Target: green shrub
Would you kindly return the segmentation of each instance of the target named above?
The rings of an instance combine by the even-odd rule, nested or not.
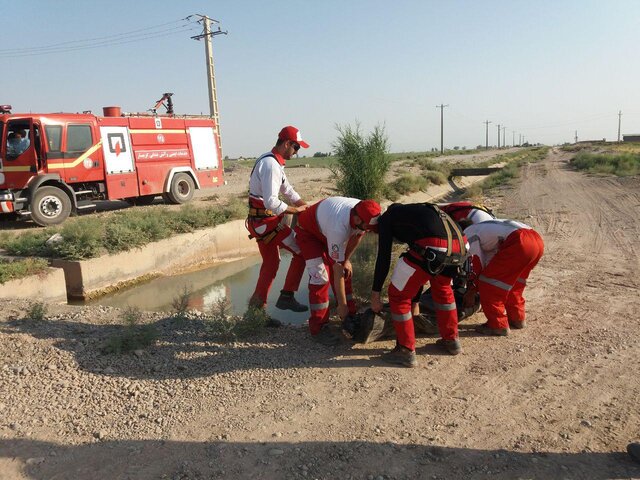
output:
[[[594,153],[580,152],[572,159],[571,164],[575,167],[581,170],[585,170],[591,173],[596,173],[611,174],[619,176],[628,176],[640,174],[640,154],[634,153],[610,154],[598,154]]]
[[[242,317],[231,314],[231,305],[228,299],[225,298],[218,301],[212,308],[206,319],[206,329],[209,334],[218,339],[227,341],[235,339],[248,337],[256,334],[263,330],[269,321],[269,317],[265,310],[261,308],[250,306]]]
[[[128,250],[181,233],[190,232],[199,228],[212,227],[233,219],[242,218],[247,214],[246,204],[242,205],[242,201],[236,200],[225,207],[213,206],[198,208],[188,204],[177,211],[161,206],[150,208],[138,208],[125,210],[102,216],[83,217],[71,220],[60,227],[55,227],[24,233],[17,237],[1,236],[0,245],[11,255],[26,256],[38,256],[71,259],[81,259],[97,257],[105,252],[116,253]],[[46,241],[58,232],[64,240],[46,245]]]
[[[335,125],[339,135],[333,146],[338,159],[334,172],[337,177],[337,187],[339,192],[345,196],[363,199],[372,198],[380,198],[384,185],[384,179],[390,167],[391,161],[388,153],[388,142],[384,127],[378,126],[366,137],[362,135],[358,122],[355,127]]]
[[[239,319],[234,327],[234,333],[237,337],[242,338],[256,334],[263,330],[269,321],[269,316],[264,309],[250,306],[241,319]]]
[[[153,344],[157,338],[157,330],[153,324],[140,325],[141,314],[138,309],[130,307],[123,312],[122,318],[125,324],[120,333],[109,338],[106,342],[102,349],[103,353],[113,353],[117,354],[124,353],[145,348]]]
[[[396,191],[401,195],[405,195],[419,191],[425,190],[429,186],[429,181],[425,178],[421,176],[412,175],[404,174],[392,183],[392,188]]]
[[[172,306],[174,310],[174,316],[178,319],[184,319],[188,311],[189,304],[191,293],[187,286],[185,285],[180,293],[174,298],[172,302]]]
[[[426,180],[436,185],[441,185],[446,183],[447,181],[447,175],[441,171],[428,171],[424,173]]]
[[[44,259],[38,258],[29,258],[13,261],[8,261],[0,259],[0,285],[10,280],[22,278],[31,275],[37,274],[45,271],[48,266],[48,262]]]
[[[47,310],[47,306],[44,302],[38,301],[34,301],[36,302],[31,302],[29,307],[25,315],[25,318],[35,321],[42,321],[46,318]]]
[[[9,255],[26,256],[48,256],[50,252],[45,243],[47,239],[51,237],[55,232],[55,230],[49,228],[44,230],[40,230],[23,234],[22,235],[10,238],[4,238],[1,246]]]

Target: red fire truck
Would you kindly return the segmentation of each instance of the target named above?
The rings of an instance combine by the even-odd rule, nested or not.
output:
[[[15,213],[29,216],[37,225],[47,226],[61,223],[73,212],[95,207],[95,200],[123,199],[133,204],[141,205],[150,204],[159,194],[169,203],[180,204],[190,201],[196,189],[218,186],[223,183],[223,169],[215,122],[209,117],[145,114],[122,114],[119,107],[105,107],[103,117],[87,113],[11,114],[8,106],[0,106],[0,214]]]

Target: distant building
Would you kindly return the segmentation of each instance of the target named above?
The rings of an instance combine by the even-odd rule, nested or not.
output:
[[[640,134],[623,134],[623,142],[640,142]]]

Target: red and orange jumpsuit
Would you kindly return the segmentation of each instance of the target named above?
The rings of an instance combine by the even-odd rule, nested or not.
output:
[[[525,321],[525,301],[523,294],[528,276],[543,255],[544,245],[541,236],[528,225],[511,220],[495,219],[472,225],[465,229],[465,235],[469,238],[470,247],[469,252],[479,258],[482,269],[479,273],[478,286],[482,308],[488,320],[487,326],[494,329],[508,328],[510,322],[519,323]]]
[[[333,273],[333,265],[348,260],[347,246],[352,236],[365,234],[351,225],[351,209],[361,200],[344,197],[330,197],[311,206],[299,214],[298,223],[295,229],[298,243],[305,261],[309,277],[309,301],[310,313],[309,326],[311,335],[315,335],[319,333],[323,325],[329,321],[329,285],[335,291]],[[353,299],[352,292],[351,278],[344,278],[346,298],[349,314],[356,314],[356,305]]]
[[[435,209],[427,204],[418,204],[394,205],[381,215],[378,224],[379,242],[372,291],[380,292],[390,269],[393,240],[410,245],[409,249],[397,262],[392,275],[388,291],[392,318],[398,344],[413,351],[415,347],[415,333],[412,312],[412,303],[417,302],[423,286],[429,281],[436,310],[437,323],[441,337],[446,340],[458,339],[457,314],[456,304],[451,284],[452,278],[458,270],[453,267],[447,267],[440,274],[432,275],[427,270],[424,258],[417,250],[416,246],[421,249],[429,248],[439,252],[446,252],[448,242],[447,235],[443,222]],[[455,237],[452,241],[452,252],[460,252],[460,243]]]
[[[282,156],[272,151],[263,155],[257,159],[251,174],[249,184],[249,200],[250,214],[247,220],[247,228],[252,236],[256,238],[263,261],[255,290],[249,303],[263,307],[266,303],[269,292],[278,270],[280,262],[280,248],[285,248],[293,254],[284,285],[283,290],[293,292],[297,291],[303,274],[305,265],[295,238],[295,234],[289,226],[283,223],[283,218],[288,205],[283,201],[279,199],[279,193],[283,195],[288,202],[295,203],[300,200],[300,196],[289,183],[284,172],[285,160]]]

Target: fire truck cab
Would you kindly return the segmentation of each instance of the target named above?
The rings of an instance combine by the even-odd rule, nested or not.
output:
[[[123,199],[133,204],[141,205],[150,204],[159,194],[169,203],[180,204],[190,201],[196,189],[218,186],[224,182],[220,148],[214,122],[210,117],[194,116],[121,114],[119,107],[105,107],[104,115],[59,113],[43,114],[20,114],[0,113],[0,214],[16,213],[29,216],[36,223],[43,226],[58,224],[64,221],[72,212],[95,207],[95,200]]]

